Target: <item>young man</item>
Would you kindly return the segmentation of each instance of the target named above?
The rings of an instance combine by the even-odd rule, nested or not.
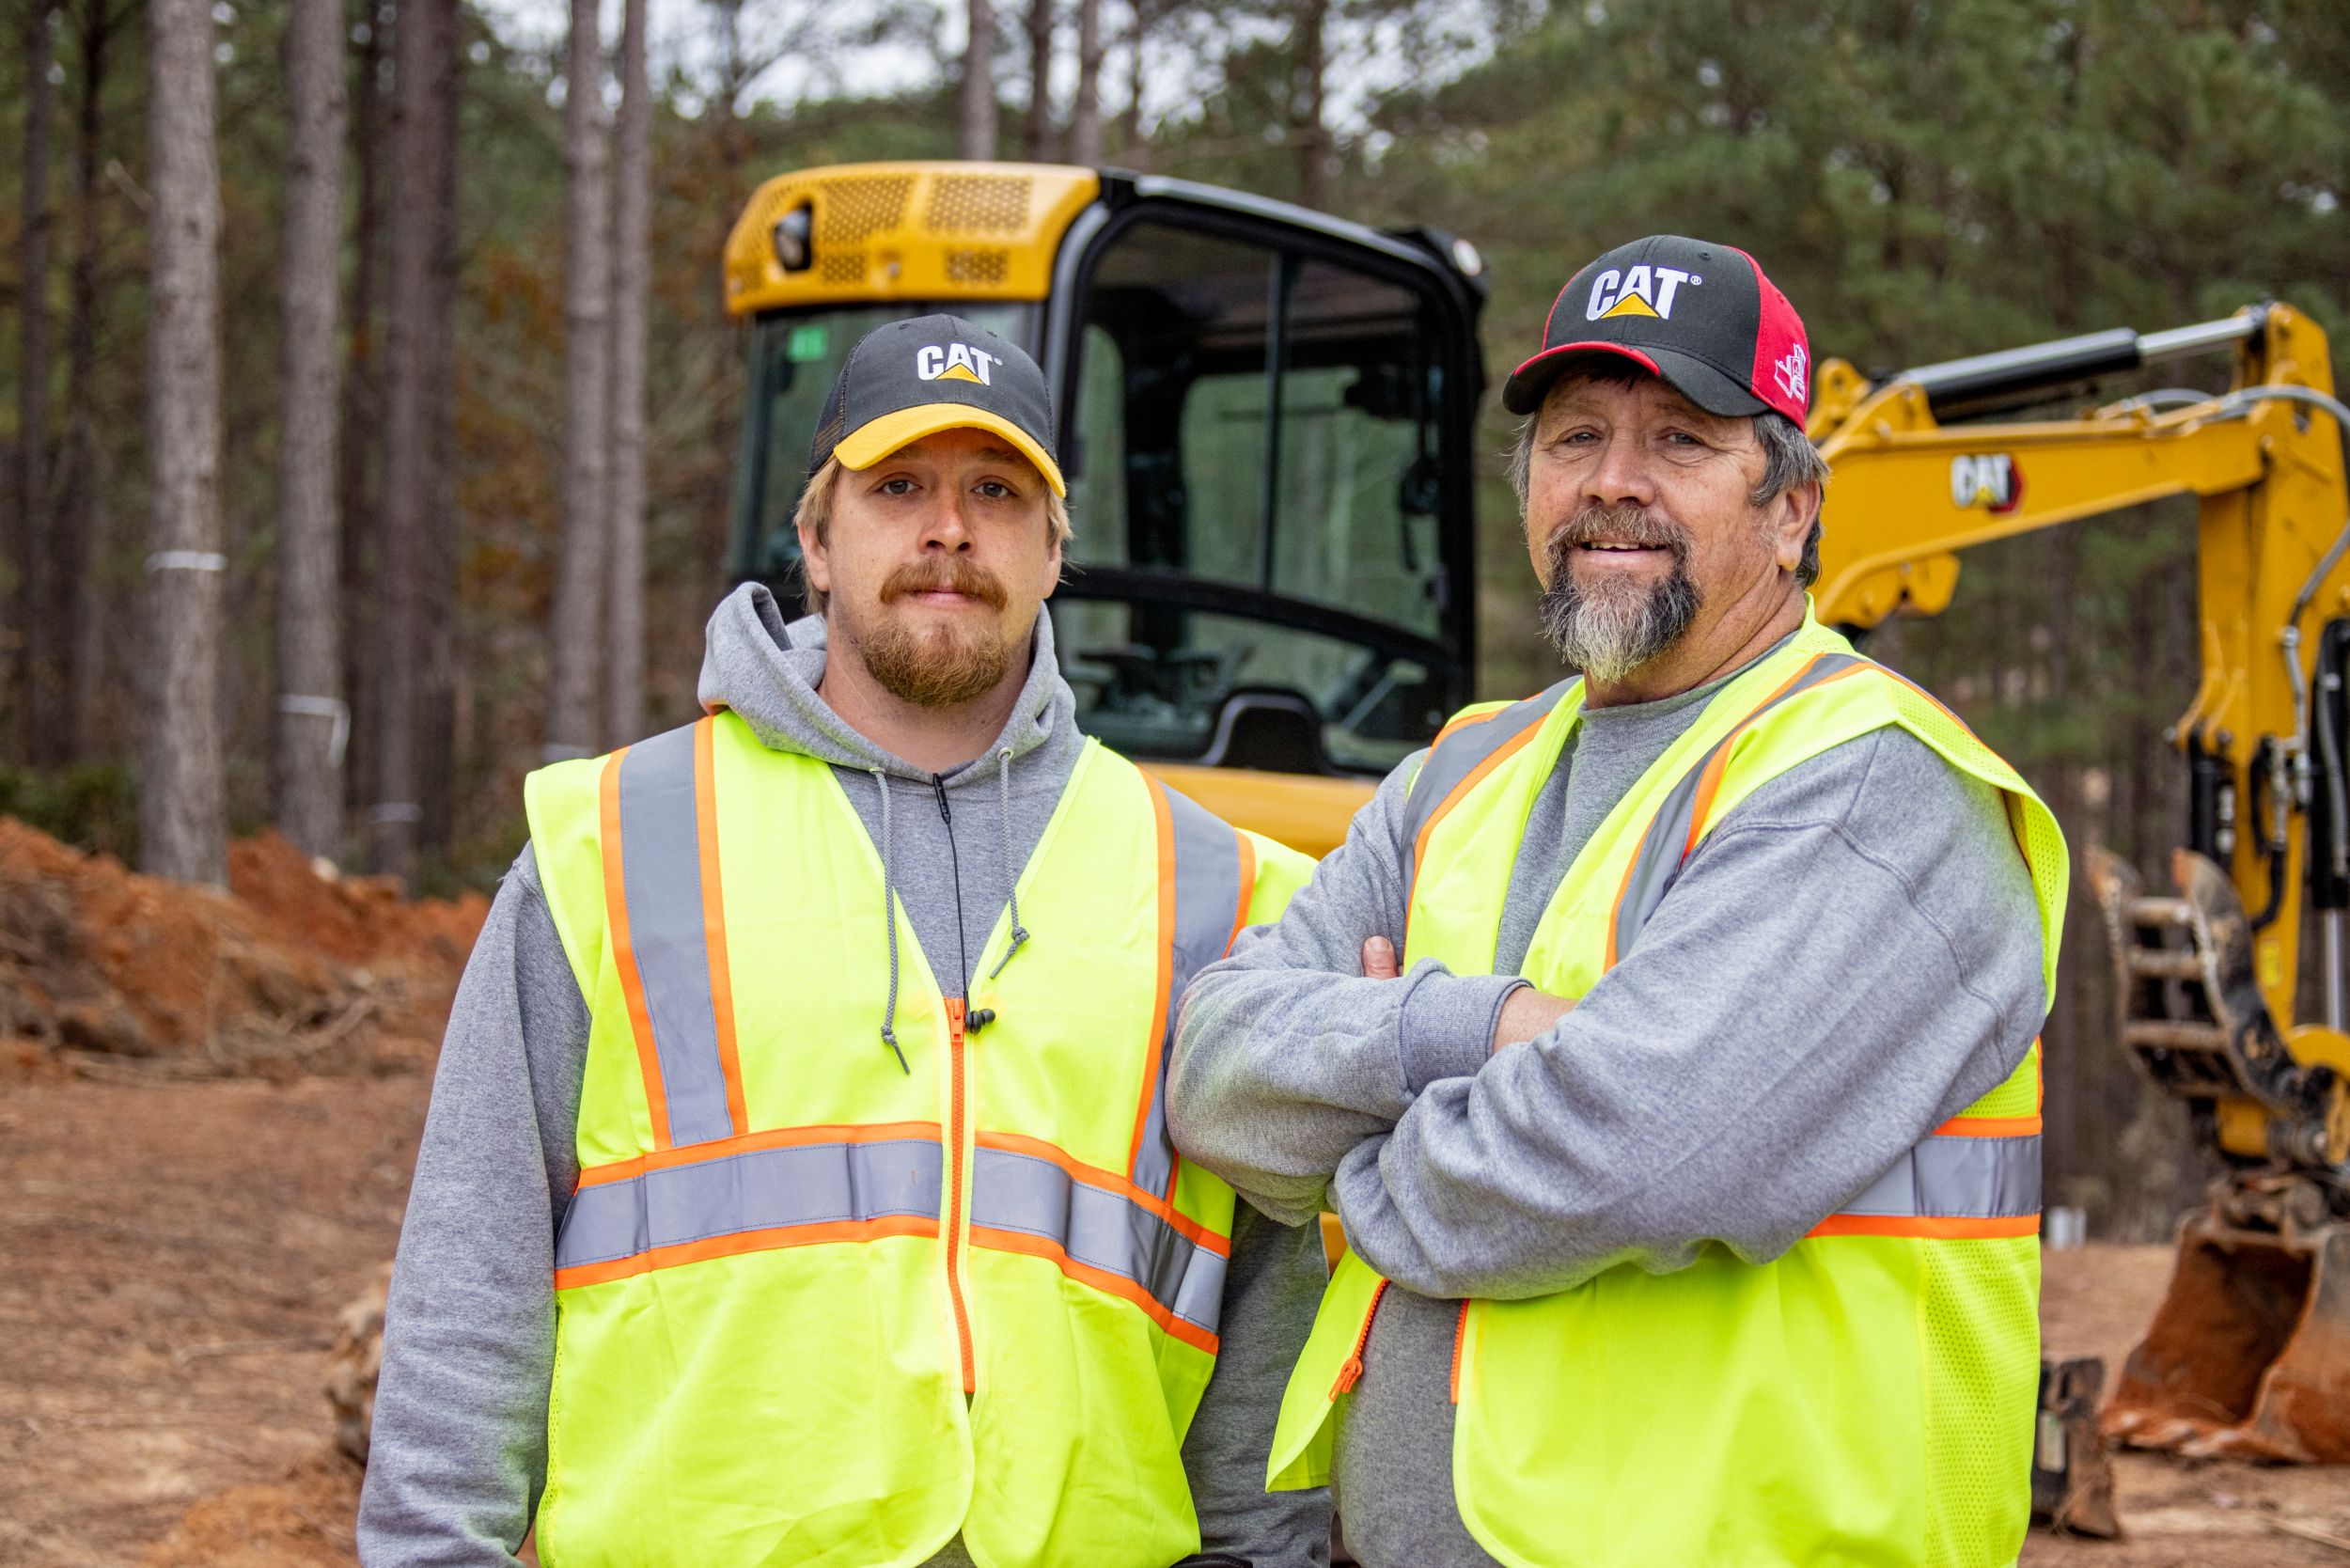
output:
[[[1179,1146],[1283,1217],[1335,1207],[1351,1243],[1291,1386],[1271,1466],[1279,1486],[1334,1478],[1348,1545],[1372,1568],[1461,1564],[2007,1565],[2026,1529],[2037,1368],[2038,1029],[2046,1010],[2066,879],[2062,839],[2030,789],[1935,702],[1809,618],[1825,468],[1803,435],[1810,358],[1800,320],[1748,257],[1731,246],[1660,235],[1608,252],[1573,276],[1504,402],[1528,418],[1516,466],[1543,626],[1581,678],[1521,703],[1473,709],[1390,778],[1277,925],[1250,934],[1188,996],[1169,1101]]]
[[[816,439],[798,526],[817,616],[786,626],[766,589],[740,588],[712,619],[699,692],[710,717],[609,756],[543,769],[526,788],[532,836],[466,971],[445,1047],[394,1278],[359,1543],[368,1568],[508,1563],[532,1520],[548,1568],[953,1563],[1161,1567],[1185,1560],[1295,1568],[1325,1559],[1326,1503],[1264,1495],[1261,1481],[1281,1381],[1307,1331],[1323,1277],[1316,1239],[1236,1208],[1229,1186],[1173,1155],[1163,1113],[1163,1050],[1182,988],[1246,923],[1274,917],[1308,869],[1298,855],[1230,827],[1077,733],[1044,616],[1069,530],[1043,377],[1020,349],[955,317],[934,316],[879,328],[845,362]]]

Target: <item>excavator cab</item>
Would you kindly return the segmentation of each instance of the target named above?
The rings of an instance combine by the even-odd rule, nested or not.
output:
[[[2306,1462],[2350,1463],[2350,977],[2342,946],[2350,895],[2350,499],[2344,478],[2350,412],[2336,397],[2325,334],[2311,318],[2277,303],[2153,335],[2118,329],[1904,371],[1873,387],[1839,361],[1821,366],[1811,432],[1834,469],[1816,602],[1823,620],[1866,629],[1894,614],[1936,614],[1952,598],[1962,548],[2176,494],[2197,499],[2201,684],[2171,733],[2186,773],[2188,814],[2167,872],[2175,891],[2150,895],[2137,869],[2092,846],[2084,869],[2108,931],[2119,1043],[2151,1084],[2186,1105],[2191,1128],[2224,1162],[2204,1207],[2182,1221],[2177,1266],[2165,1303],[2116,1379],[2101,1422],[2107,1435],[2136,1445]],[[2212,353],[2233,356],[2230,391],[2162,388],[2060,418],[2027,416],[2097,379]],[[2085,1403],[2094,1384],[2076,1377],[2044,1413],[2044,1443],[2060,1403]]]
[[[876,324],[940,309],[961,314],[1032,352],[1051,384],[1075,533],[1050,615],[1083,727],[1229,817],[1316,854],[1335,845],[1372,780],[1432,738],[1447,715],[1470,699],[1474,665],[1472,439],[1483,373],[1475,329],[1485,293],[1474,247],[1432,231],[1385,233],[1285,204],[1178,180],[1042,165],[909,163],[837,166],[777,177],[756,193],[728,241],[725,268],[728,306],[749,323],[749,384],[731,531],[730,572],[799,603],[798,546],[791,525],[822,400],[852,345]]]

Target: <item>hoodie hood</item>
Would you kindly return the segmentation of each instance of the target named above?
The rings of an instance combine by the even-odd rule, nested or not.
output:
[[[827,660],[826,624],[818,615],[786,622],[774,594],[761,584],[742,585],[724,599],[708,622],[705,655],[697,684],[697,698],[704,710],[729,709],[747,722],[760,741],[771,749],[804,754],[837,766],[929,783],[933,776],[865,738],[832,711],[816,693]],[[1041,608],[1033,635],[1029,671],[1003,731],[981,758],[941,776],[950,788],[971,776],[979,761],[994,766],[1007,749],[1015,765],[1030,751],[1073,749],[1078,743],[1073,693],[1058,671],[1050,619]]]

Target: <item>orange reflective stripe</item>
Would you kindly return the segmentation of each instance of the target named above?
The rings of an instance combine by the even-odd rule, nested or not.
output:
[[[1252,904],[1257,869],[1257,858],[1253,841],[1246,832],[1236,832],[1239,859],[1238,897],[1231,928],[1225,944],[1225,951],[1229,953],[1230,947],[1246,925],[1249,910]]]
[[[1432,812],[1414,839],[1413,865],[1416,881],[1431,835],[1447,815],[1496,769],[1528,745],[1543,728],[1543,718],[1537,718],[1494,750],[1448,792]]]
[[[1129,1301],[1142,1309],[1169,1337],[1214,1356],[1219,1351],[1219,1337],[1176,1315],[1136,1281],[1070,1258],[1062,1246],[1053,1238],[974,1224],[969,1231],[974,1246],[1036,1256],[1054,1262],[1066,1276],[1081,1283]]]
[[[608,1262],[555,1270],[554,1288],[558,1291],[594,1285],[682,1264],[755,1252],[837,1243],[867,1242],[896,1236],[937,1237],[939,1225],[934,1215],[897,1215],[864,1220],[821,1222],[739,1232],[650,1250]]]
[[[1175,835],[1166,787],[1155,778],[1143,775],[1152,810],[1156,843],[1157,886],[1156,890],[1155,986],[1140,1097],[1136,1106],[1128,1161],[1130,1171],[1140,1159],[1149,1135],[1152,1109],[1160,1090],[1162,1058],[1169,1043],[1165,1037],[1167,1014],[1172,1001],[1173,939],[1177,918]]]
[[[1810,661],[1737,725],[1711,753],[1700,776],[1683,852],[1684,858],[1694,850],[1709,823],[1711,808],[1731,755],[1733,741],[1759,719],[1762,713],[1799,688],[1816,689],[1872,666],[1857,662],[1814,680],[1811,674],[1822,659],[1841,656],[1822,654]]]
[[[715,1033],[732,1131],[739,1137],[749,1129],[737,1043],[722,891],[714,772],[714,720],[706,717],[695,725],[695,787],[704,929]]]
[[[976,1135],[977,1146],[1044,1159],[1057,1165],[1086,1184],[1108,1190],[1156,1216],[1188,1240],[1221,1256],[1229,1256],[1230,1240],[1184,1215],[1167,1200],[1141,1187],[1123,1175],[1083,1163],[1045,1140],[1015,1134],[981,1131]]]
[[[1936,1129],[1935,1136],[1965,1137],[2001,1137],[2037,1136],[2044,1131],[2043,1117],[2036,1114],[2029,1116],[2007,1117],[1954,1117]]]
[[[599,781],[599,805],[607,928],[617,970],[628,1011],[649,1108],[652,1140],[657,1150],[671,1147],[668,1113],[657,1049],[632,940],[627,903],[619,803],[620,769],[630,748],[622,747],[607,759]]]
[[[2040,1215],[2036,1213],[2023,1215],[1977,1217],[1839,1215],[1829,1216],[1806,1233],[1805,1240],[1846,1236],[1875,1236],[1926,1239],[1982,1239],[2036,1236],[2040,1228]]]
[[[682,1147],[586,1168],[581,1172],[576,1185],[586,1187],[630,1180],[650,1170],[673,1168],[764,1150],[819,1144],[871,1142],[911,1139],[940,1140],[941,1125],[933,1121],[885,1123],[820,1124],[762,1130],[734,1137]]]

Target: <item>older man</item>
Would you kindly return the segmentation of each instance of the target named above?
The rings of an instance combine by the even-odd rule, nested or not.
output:
[[[1282,1374],[1303,1341],[1324,1274],[1318,1241],[1236,1209],[1228,1185],[1173,1156],[1163,1117],[1163,1044],[1175,994],[1244,919],[1270,918],[1307,871],[1302,856],[1229,827],[1078,733],[1043,615],[1070,530],[1043,376],[1020,349],[960,318],[935,315],[878,328],[851,352],[823,412],[797,523],[819,617],[786,624],[764,588],[739,588],[711,619],[698,721],[612,754],[541,770],[525,790],[533,841],[502,888],[455,1002],[397,1262],[358,1544],[367,1568],[508,1566],[531,1522],[547,1568],[789,1568],[793,1565],[1164,1568],[1176,1561],[1304,1568],[1326,1560],[1326,1497],[1269,1497],[1259,1484]]]
[[[2008,1564],[2025,1530],[2037,1357],[2038,1030],[2047,1005],[2066,865],[2055,823],[2026,785],[1937,703],[1809,618],[1825,471],[1802,432],[1810,353],[1796,312],[1741,250],[1662,235],[1607,252],[1571,278],[1504,402],[1528,419],[1515,464],[1544,629],[1580,677],[1521,703],[1472,709],[1392,776],[1277,925],[1247,934],[1187,996],[1169,1104],[1178,1146],[1277,1215],[1336,1209],[1350,1243],[1289,1389],[1270,1468],[1276,1489],[1334,1479],[1349,1546],[1369,1565]]]

